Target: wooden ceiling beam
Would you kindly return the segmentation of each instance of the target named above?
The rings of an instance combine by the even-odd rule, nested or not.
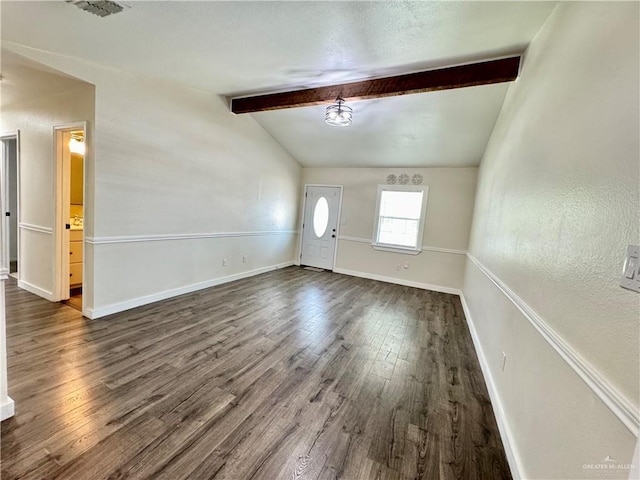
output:
[[[238,114],[310,106],[334,101],[339,97],[343,98],[346,102],[457,88],[498,83],[511,81],[517,79],[520,62],[520,56],[506,58],[394,76],[308,89],[231,99],[231,112]]]

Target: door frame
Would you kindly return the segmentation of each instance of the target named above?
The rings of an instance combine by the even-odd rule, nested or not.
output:
[[[10,217],[6,217],[5,213],[9,207],[8,186],[8,159],[4,154],[0,165],[0,178],[2,182],[2,198],[0,198],[2,221],[0,244],[2,248],[2,255],[0,259],[0,276],[9,275],[10,269]],[[16,169],[17,182],[16,190],[17,200],[16,204],[17,241],[18,272],[16,276],[20,276],[21,253],[20,242],[21,235],[20,218],[20,194],[21,164],[20,159],[21,155],[20,144],[20,130],[8,130],[0,133],[0,141],[8,140],[16,138]],[[4,142],[2,147],[4,150]]]
[[[341,216],[342,208],[343,185],[325,184],[304,184],[304,193],[302,207],[300,238],[298,244],[298,253],[297,264],[301,265],[303,238],[303,226],[305,222],[306,203],[308,187],[324,187],[339,188],[338,209],[336,231],[336,240],[331,270],[333,271],[335,268],[337,258],[338,248],[340,237]]]
[[[63,160],[63,135],[68,132],[78,130],[84,130],[85,153],[83,157],[83,202],[86,202],[87,168],[87,157],[90,153],[88,138],[88,121],[79,121],[64,124],[54,125],[53,130],[54,166],[55,218],[53,230],[54,236],[54,289],[55,302],[69,299],[70,282],[69,277],[69,247],[70,241],[65,224],[69,222],[69,218],[65,218],[64,214],[69,211],[70,195],[70,184],[65,185],[64,179],[70,175],[70,154],[68,163]],[[85,241],[86,211],[83,211],[83,254],[85,249]],[[86,264],[83,257],[83,291],[85,282]]]

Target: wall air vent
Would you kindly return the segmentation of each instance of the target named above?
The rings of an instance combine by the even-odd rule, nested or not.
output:
[[[110,0],[97,0],[93,1],[79,0],[65,0],[69,3],[74,5],[83,10],[101,17],[105,17],[122,11],[124,7]]]

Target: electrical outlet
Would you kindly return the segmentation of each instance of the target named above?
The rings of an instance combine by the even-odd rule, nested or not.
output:
[[[243,255],[242,261],[244,262],[242,263],[247,263],[248,261],[248,257],[247,255]]]
[[[222,266],[224,266],[222,267],[227,266],[228,262],[227,259],[223,259],[222,262]]]
[[[501,370],[504,371],[505,369],[506,362],[507,356],[505,352],[503,350],[502,354],[501,363]]]

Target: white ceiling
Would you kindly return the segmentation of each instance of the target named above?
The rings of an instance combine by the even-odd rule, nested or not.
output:
[[[2,2],[2,39],[210,91],[225,96],[308,87],[408,72],[522,52],[547,18],[556,2],[203,2],[191,1],[165,2],[129,1],[124,12],[101,19],[62,1],[34,2]],[[453,166],[478,164],[504,98],[507,84],[356,102],[353,126],[344,130],[323,125],[323,106],[254,114],[256,120],[305,166]],[[385,117],[395,119],[384,124]]]
[[[474,166],[478,164],[499,113],[509,84],[499,84],[468,88],[353,102],[349,104],[354,110],[353,124],[348,127],[331,127],[324,123],[324,105],[264,112],[253,114],[257,121],[306,166],[336,166],[369,167]]]

